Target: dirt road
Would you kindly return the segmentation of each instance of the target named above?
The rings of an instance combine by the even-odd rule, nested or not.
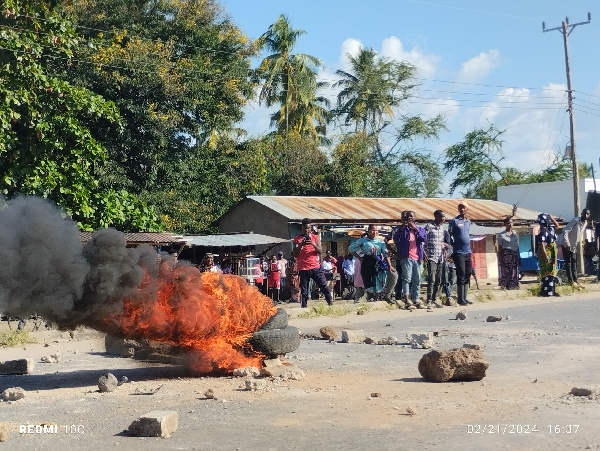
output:
[[[106,356],[101,337],[92,335],[77,337],[46,335],[47,347],[42,343],[19,348],[0,349],[0,360],[31,357],[37,362],[34,374],[21,376],[0,376],[0,389],[19,386],[28,391],[25,400],[0,404],[0,420],[8,430],[7,449],[41,449],[48,451],[71,449],[94,449],[299,450],[373,449],[382,450],[535,450],[600,449],[600,400],[569,395],[572,387],[600,389],[600,337],[598,292],[552,299],[531,298],[479,303],[469,307],[467,321],[454,321],[458,307],[422,311],[372,310],[365,315],[348,315],[336,318],[292,319],[290,323],[306,333],[316,333],[321,326],[330,325],[338,329],[361,329],[372,338],[396,337],[400,344],[390,346],[340,343],[305,339],[288,360],[306,372],[301,381],[268,381],[266,391],[245,391],[243,378],[191,378],[183,368]],[[450,349],[466,343],[479,343],[490,365],[486,377],[480,382],[431,383],[423,381],[416,367],[425,349],[412,349],[404,339],[407,333],[439,332],[434,349]],[[136,417],[152,410],[178,410],[180,428],[168,439],[128,437],[123,432]],[[130,380],[112,393],[98,393],[97,379],[107,371]],[[57,424],[57,434],[19,434],[20,424]],[[40,363],[41,356],[57,352],[63,354],[60,363]],[[503,321],[493,323],[484,322],[488,315],[502,315]],[[204,392],[211,387],[218,399],[205,399]]]

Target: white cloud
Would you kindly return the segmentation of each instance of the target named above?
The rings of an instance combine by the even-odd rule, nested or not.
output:
[[[414,47],[409,51],[405,50],[401,41],[394,35],[383,40],[382,44],[381,53],[382,56],[394,59],[401,62],[405,61],[410,63],[416,67],[418,71],[418,77],[423,78],[429,78],[433,76],[440,59],[437,55],[423,53],[418,47]]]
[[[382,41],[381,48],[379,52],[380,56],[393,59],[400,62],[409,62],[417,68],[418,72],[418,77],[427,78],[433,76],[436,70],[436,67],[440,60],[440,57],[436,55],[423,53],[417,46],[408,51],[404,49],[402,42],[396,36],[390,36]],[[347,55],[356,56],[363,47],[362,41],[352,38],[348,38],[342,43],[339,61],[339,66],[344,70],[349,69]]]
[[[342,70],[347,70],[350,68],[347,55],[356,56],[363,47],[361,41],[353,38],[348,38],[342,43],[340,55],[339,60],[339,65]]]
[[[461,70],[457,73],[457,81],[464,82],[470,83],[478,81],[482,79],[490,73],[494,69],[500,65],[500,54],[498,50],[493,49],[488,52],[483,52],[462,64]]]

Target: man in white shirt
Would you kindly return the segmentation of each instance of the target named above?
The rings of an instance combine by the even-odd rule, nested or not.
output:
[[[277,255],[278,263],[279,263],[280,279],[280,286],[282,290],[286,282],[286,274],[288,263],[288,262],[283,256],[283,252],[279,251]]]
[[[569,284],[574,285],[578,288],[583,288],[577,281],[577,247],[581,239],[590,215],[590,210],[586,208],[587,209],[582,210],[581,216],[574,218],[563,228],[562,233],[557,240],[557,244],[561,246],[564,262],[564,266]]]

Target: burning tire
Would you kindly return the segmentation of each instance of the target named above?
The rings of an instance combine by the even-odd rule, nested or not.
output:
[[[280,355],[295,351],[300,346],[300,337],[298,329],[292,326],[281,329],[257,330],[249,340],[249,342],[254,350],[269,356],[274,355]]]
[[[288,314],[286,310],[281,308],[277,308],[277,313],[268,319],[264,324],[260,326],[258,330],[285,329],[288,325]]]

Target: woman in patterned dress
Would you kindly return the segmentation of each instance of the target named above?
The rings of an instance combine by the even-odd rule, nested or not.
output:
[[[383,296],[386,280],[386,272],[388,269],[393,272],[397,271],[392,266],[386,244],[378,235],[378,231],[376,226],[372,224],[368,226],[367,234],[361,238],[355,241],[349,246],[349,251],[361,262],[360,271],[364,286],[367,292],[367,299],[375,301],[380,300]],[[383,268],[381,261],[387,262],[387,268]]]
[[[290,302],[300,302],[301,298],[301,291],[300,286],[299,273],[297,269],[297,265],[295,257],[291,257],[288,261],[288,270],[286,283],[289,284],[290,290]]]
[[[556,233],[554,229],[558,227],[558,223],[547,213],[541,213],[538,217],[539,231],[536,237],[536,244],[538,260],[540,271],[540,278],[541,282],[540,291],[540,295],[545,297],[552,296],[560,296],[556,291],[555,280],[557,272],[557,258]]]
[[[512,228],[513,222],[511,217],[507,217],[504,221],[505,231],[497,234],[498,258],[500,272],[499,283],[499,287],[509,289],[519,289],[519,269],[520,265],[519,242],[519,238],[517,234]]]

